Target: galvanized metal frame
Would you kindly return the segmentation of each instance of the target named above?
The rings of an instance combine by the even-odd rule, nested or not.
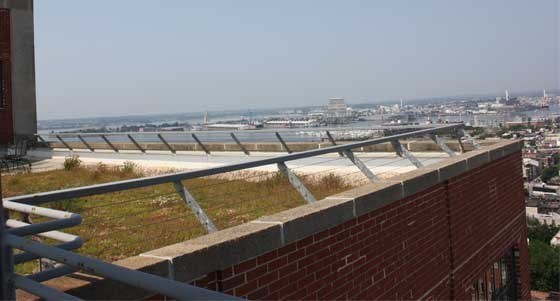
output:
[[[292,152],[291,150],[281,136],[278,132],[275,132],[275,135],[281,144],[284,149],[285,149],[288,154],[291,154]]]
[[[51,231],[47,232],[37,233],[39,236],[63,243],[56,245],[57,248],[68,250],[72,250],[80,248],[84,244],[81,238],[75,235],[65,233],[57,231]],[[14,263],[17,264],[22,263],[36,259],[41,258],[34,254],[24,252],[14,255]],[[31,224],[15,220],[9,219],[6,222],[6,226],[9,228],[18,228],[28,226]]]
[[[407,148],[400,143],[398,139],[394,139],[390,141],[396,153],[399,157],[402,157],[408,159],[412,164],[418,168],[424,167],[423,166],[423,164],[414,156],[413,156],[411,152],[409,152]]]
[[[61,300],[74,301],[83,300],[73,296],[56,290],[47,286],[43,285],[31,279],[13,273],[12,277],[14,281],[16,287],[40,297],[45,300],[50,301],[59,301]]]
[[[46,141],[41,135],[37,134],[35,135],[41,143],[46,143]]]
[[[379,181],[380,179],[358,158],[355,155],[350,149],[349,149],[339,152],[339,155],[343,157],[346,156],[368,179],[372,182]],[[327,136],[330,141],[333,145],[337,145],[336,141],[334,139],[329,131],[326,131]]]
[[[337,153],[345,150],[358,148],[416,136],[423,136],[432,132],[436,133],[446,131],[454,130],[463,126],[463,124],[455,124],[426,129],[362,141],[346,144],[299,152],[275,157],[228,165],[209,168],[207,169],[181,172],[120,181],[114,182],[60,190],[35,194],[18,196],[7,198],[7,200],[17,202],[29,204],[39,204],[51,201],[70,199],[99,194],[138,188],[190,179],[246,169],[260,166],[285,162],[332,153]]]
[[[60,135],[56,135],[56,138],[67,148],[71,151],[74,149],[68,145],[63,139]]]
[[[209,233],[216,232],[217,228],[209,216],[205,213],[196,200],[192,195],[180,181],[178,181],[173,183],[175,189],[180,196],[206,230]]]
[[[100,136],[105,142],[113,151],[118,153],[119,151],[108,139],[105,135],[100,135]]]
[[[390,130],[394,131],[414,129],[415,130],[429,129],[449,125],[447,124],[420,124],[418,125],[408,125],[402,126],[398,125],[384,126],[374,126],[376,125],[351,127],[347,126],[343,127],[337,127],[336,129],[341,131],[358,130]],[[210,131],[190,130],[177,132],[177,134],[185,135],[185,134],[189,135],[192,133],[198,134],[206,132],[210,132],[213,134],[228,134],[232,132],[232,130],[214,130]],[[130,134],[139,134],[139,132],[108,132],[102,134],[109,136],[120,136]],[[167,131],[156,131],[152,132],[142,132],[141,135],[151,135],[155,136],[158,134],[171,134]],[[271,128],[269,129],[259,129],[258,132],[263,133],[272,134],[280,130]],[[297,132],[302,131],[302,128],[282,128],[281,132]],[[324,132],[326,128],[322,128],[305,128],[306,131],[317,132]],[[64,137],[75,137],[77,133],[56,133]],[[80,133],[83,137],[89,136],[96,137],[100,135],[100,133]],[[54,134],[45,134],[43,136],[54,137]]]
[[[284,162],[278,162],[277,165],[281,173],[288,179],[291,184],[299,193],[307,203],[312,203],[316,202],[316,200],[312,193],[307,189],[303,183],[287,166]]]
[[[458,128],[457,131],[457,133],[459,137],[459,141],[462,147],[462,142],[461,137],[465,137],[468,142],[472,145],[474,149],[479,149],[480,147],[480,145],[476,142],[474,138],[469,135],[464,129],[465,128]],[[464,150],[464,147],[461,148]]]
[[[84,145],[88,149],[92,152],[94,152],[94,148],[80,135],[77,135],[77,136],[79,139]]]
[[[157,134],[157,136],[160,140],[168,149],[171,153],[176,154],[176,152],[174,148],[172,147],[171,146],[161,134]]]
[[[203,150],[207,155],[208,155],[212,154],[210,152],[197,136],[196,134],[192,133],[191,135],[192,137],[196,142]]]
[[[9,246],[6,241],[7,237],[7,232],[5,231],[6,225],[6,221],[7,217],[3,205],[2,197],[2,193],[0,193],[0,300],[15,300],[15,289],[14,282],[12,276],[14,271],[13,252]],[[1,177],[0,178],[0,191],[2,190]]]
[[[241,150],[248,156],[250,155],[249,151],[246,148],[239,140],[233,132],[229,134],[236,143]]]
[[[127,136],[132,143],[134,144],[137,149],[143,153],[147,152],[146,151],[146,150],[142,148],[140,144],[131,136],[133,135],[128,134]]]
[[[6,242],[10,247],[32,253],[60,262],[64,262],[67,266],[100,276],[116,280],[123,283],[146,290],[164,295],[179,300],[229,300],[238,299],[236,297],[200,288],[154,275],[126,268],[94,259],[68,251],[60,249],[11,234],[6,234]],[[45,290],[37,293],[45,294]]]
[[[440,137],[434,134],[429,134],[430,138],[445,152],[451,157],[456,155],[454,151],[450,149]]]

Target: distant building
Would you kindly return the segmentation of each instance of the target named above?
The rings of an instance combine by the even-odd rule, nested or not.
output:
[[[523,177],[525,181],[531,181],[538,177],[540,174],[541,169],[540,164],[541,163],[537,160],[532,158],[523,158]]]
[[[0,144],[12,143],[18,137],[33,137],[37,130],[35,82],[34,39],[33,0],[2,0],[0,4],[0,80]]]
[[[337,124],[346,123],[350,122],[353,116],[351,108],[348,108],[343,98],[331,98],[325,115],[325,119],[326,123],[333,124]]]
[[[554,197],[560,196],[560,186],[552,185],[548,185],[545,183],[531,183],[529,186],[529,191],[532,196],[556,196]]]
[[[559,233],[558,231],[552,239],[551,239],[550,243],[553,247],[554,246],[560,247],[560,230]]]
[[[307,119],[305,120],[271,120],[265,121],[265,125],[268,127],[275,128],[298,128],[315,127],[319,126],[319,123],[314,119]]]

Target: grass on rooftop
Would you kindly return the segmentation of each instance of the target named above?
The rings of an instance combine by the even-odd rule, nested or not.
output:
[[[61,231],[78,235],[84,240],[84,246],[77,252],[108,261],[113,261],[206,234],[205,230],[175,191],[172,183],[136,189],[44,204],[45,206],[81,214],[83,219],[82,225]],[[271,173],[265,176],[261,173],[238,173],[235,178],[209,177],[183,181],[184,185],[214,222],[219,230],[250,221],[264,215],[268,215],[305,204],[304,200],[290,184],[286,178],[277,173]],[[108,167],[102,163],[95,167],[76,167],[69,170],[58,170],[36,173],[24,173],[2,176],[2,195],[6,197],[135,178],[143,176],[143,172],[134,166],[122,167]],[[339,176],[328,174],[321,177],[301,177],[306,186],[318,200],[336,193],[348,190],[351,186]],[[16,269],[21,273],[33,272],[37,264],[34,262],[21,265]],[[11,218],[20,219],[19,214],[11,213]],[[32,217],[33,222],[41,222],[40,218]]]

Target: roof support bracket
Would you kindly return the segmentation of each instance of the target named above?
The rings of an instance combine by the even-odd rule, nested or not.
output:
[[[112,150],[118,153],[119,151],[107,138],[105,135],[101,135],[101,137]]]
[[[248,156],[251,154],[249,152],[245,147],[239,140],[235,135],[234,133],[230,133],[230,134],[232,138],[236,143],[241,150]]]
[[[131,142],[135,145],[135,147],[143,153],[147,152],[143,149],[139,143],[129,134],[127,136]]]
[[[74,149],[68,145],[62,138],[60,135],[56,135],[56,137],[65,147],[71,151]]]
[[[277,163],[277,165],[280,171],[284,176],[288,178],[289,181],[296,190],[297,190],[307,203],[312,203],[317,202],[315,198],[312,194],[305,186],[297,176],[291,171],[289,169],[285,163],[283,162],[279,162],[281,163]]]
[[[345,150],[340,152],[339,153],[340,156],[346,156],[368,179],[372,182],[379,181],[380,179],[358,158],[357,158],[351,150]],[[337,145],[336,142],[332,136],[329,131],[326,131],[327,136],[330,141],[333,145]]]
[[[169,143],[165,140],[161,134],[157,134],[158,137],[171,153],[176,154],[175,148],[174,150]]]
[[[472,145],[474,149],[479,149],[480,147],[480,145],[476,142],[474,138],[467,133],[464,129],[465,128],[459,128],[458,127],[457,132],[459,139],[459,143],[462,144],[461,138],[464,137],[465,137],[466,141],[467,141]]]
[[[451,157],[455,156],[455,152],[448,147],[440,137],[434,134],[429,134],[430,138],[445,152]]]
[[[191,135],[192,137],[202,149],[207,155],[208,155],[212,154],[210,152],[197,136],[193,133]]]
[[[94,148],[80,135],[77,135],[77,136],[80,140],[86,147],[87,148],[92,152],[94,152]]]
[[[212,233],[218,231],[212,220],[210,219],[199,205],[197,201],[183,185],[180,181],[178,181],[173,183],[174,187],[177,192],[181,197],[185,203],[195,215],[196,217],[206,230],[208,233]]]
[[[283,147],[289,154],[292,153],[292,152],[281,136],[278,132],[275,132],[275,134],[277,138],[280,142]]]
[[[414,156],[413,156],[411,152],[409,152],[407,148],[402,145],[398,140],[392,140],[391,143],[397,155],[404,158],[408,159],[412,164],[418,168],[424,167],[423,166],[423,164]]]

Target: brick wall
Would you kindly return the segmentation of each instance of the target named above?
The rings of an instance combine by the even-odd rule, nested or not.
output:
[[[7,9],[0,9],[0,62],[2,66],[1,71],[1,79],[0,83],[1,87],[0,92],[0,144],[4,144],[12,142],[13,136],[12,96],[11,93],[11,62],[10,23],[10,11]]]
[[[528,266],[520,152],[516,152],[396,202],[252,259],[208,275],[194,282],[196,285],[251,299],[471,299],[471,284],[495,261],[499,259],[509,248],[514,247],[518,250],[518,296],[528,300],[529,292]]]

